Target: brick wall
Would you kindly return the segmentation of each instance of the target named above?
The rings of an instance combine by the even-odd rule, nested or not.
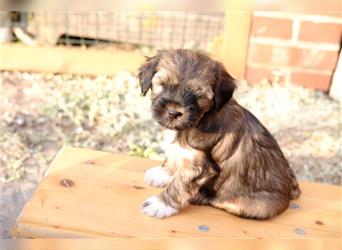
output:
[[[253,16],[248,55],[246,78],[252,84],[264,81],[297,84],[322,90],[328,91],[334,70],[336,66],[339,51],[341,46],[342,18],[335,16],[303,15],[298,15],[286,13],[275,13],[255,12]]]

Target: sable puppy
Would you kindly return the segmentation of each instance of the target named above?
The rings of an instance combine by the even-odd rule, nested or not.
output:
[[[234,80],[220,63],[200,53],[188,50],[161,51],[154,57],[150,58],[140,67],[138,75],[143,96],[152,89],[152,112],[155,119],[164,127],[174,132],[174,136],[170,141],[170,145],[166,147],[166,159],[162,166],[154,167],[145,172],[145,182],[155,187],[165,187],[161,193],[146,200],[142,206],[142,212],[150,216],[163,218],[177,213],[189,203],[214,206],[241,217],[259,219],[265,219],[275,216],[287,208],[290,200],[299,197],[300,191],[295,176],[276,141],[258,119],[236,102],[232,97],[236,86]]]

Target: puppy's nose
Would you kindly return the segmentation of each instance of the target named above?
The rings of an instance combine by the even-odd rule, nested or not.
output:
[[[179,117],[182,116],[182,113],[178,111],[174,110],[169,110],[168,113],[169,117],[174,119]]]

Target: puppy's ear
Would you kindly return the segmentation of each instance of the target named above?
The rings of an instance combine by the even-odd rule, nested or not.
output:
[[[148,91],[151,87],[152,83],[152,79],[154,75],[156,72],[157,64],[158,66],[160,56],[158,55],[156,55],[156,56],[148,58],[146,62],[139,68],[138,76],[140,84],[141,89],[141,93],[144,97]]]
[[[214,95],[215,107],[217,111],[222,108],[224,104],[225,104],[232,98],[234,91],[236,88],[235,80],[225,69],[223,65],[218,63],[216,69],[216,80],[214,88]]]

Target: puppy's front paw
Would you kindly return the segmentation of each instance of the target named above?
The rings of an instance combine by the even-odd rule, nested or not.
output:
[[[174,214],[178,213],[179,210],[172,207],[166,204],[162,201],[156,196],[153,196],[148,199],[142,204],[141,211],[145,214],[151,217],[155,217],[162,218],[168,217]]]
[[[156,166],[158,167],[149,168],[151,169],[146,170],[144,178],[144,182],[149,185],[151,186],[158,187],[165,187],[169,182],[171,178],[171,177],[167,171],[162,167],[160,166]]]

